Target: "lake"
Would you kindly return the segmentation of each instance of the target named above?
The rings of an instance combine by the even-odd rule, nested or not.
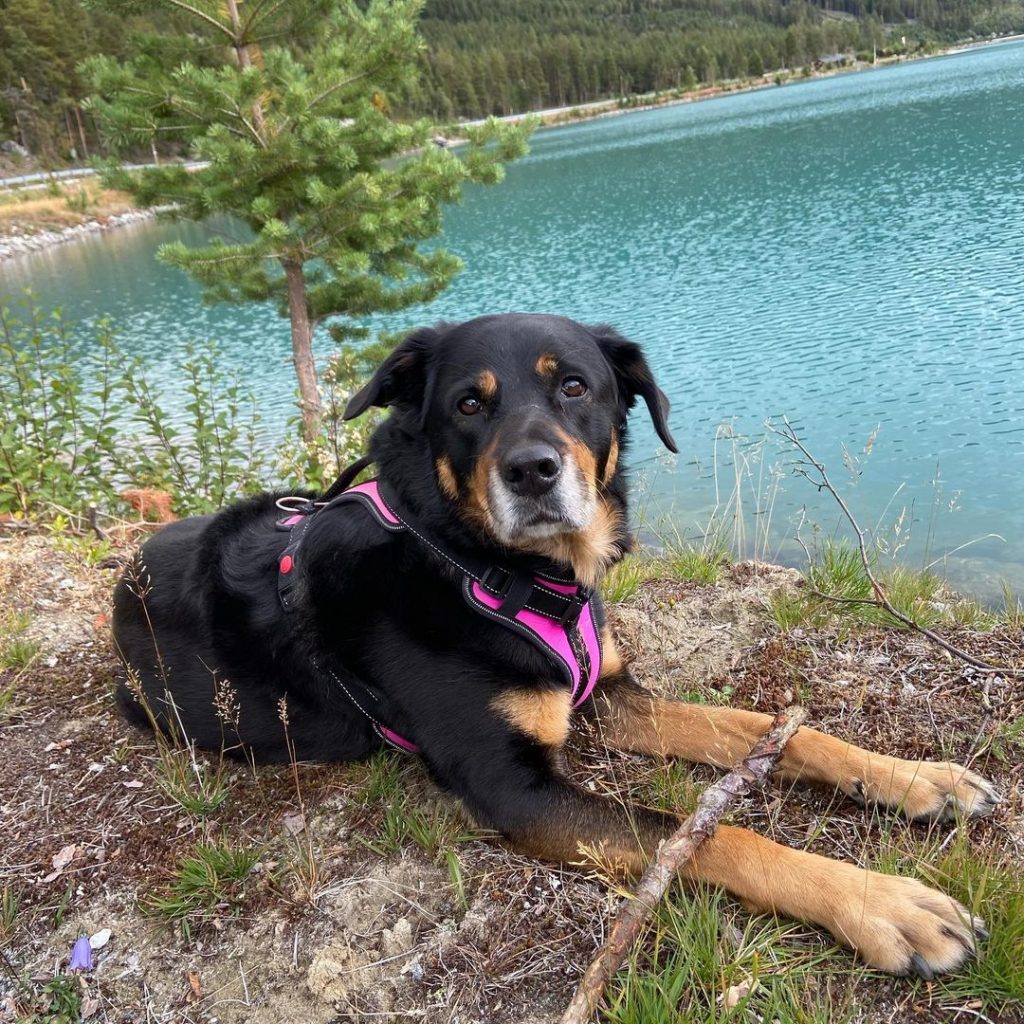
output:
[[[500,188],[470,190],[463,205],[446,213],[445,241],[467,264],[452,288],[431,305],[379,323],[392,327],[507,310],[549,311],[612,324],[645,345],[673,407],[671,422],[682,453],[674,463],[655,457],[655,434],[637,413],[632,455],[649,529],[695,536],[715,517],[745,555],[799,562],[796,526],[804,516],[803,539],[837,528],[835,505],[795,473],[793,451],[765,437],[764,422],[788,417],[815,455],[826,463],[864,525],[911,564],[937,563],[956,583],[990,598],[1002,580],[1024,587],[1024,42],[1011,42],[918,62],[546,130]],[[123,343],[144,357],[173,400],[175,371],[185,340],[215,338],[260,399],[269,425],[288,417],[289,332],[271,309],[203,306],[188,278],[153,261],[155,246],[172,237],[200,240],[208,228],[147,223],[0,265],[0,292],[31,284],[44,304],[61,304],[70,317],[87,323],[109,315]],[[738,477],[743,529],[732,527]]]

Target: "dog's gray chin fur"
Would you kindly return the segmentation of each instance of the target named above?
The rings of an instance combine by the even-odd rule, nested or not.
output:
[[[506,544],[520,544],[525,541],[545,539],[584,530],[590,525],[596,512],[597,504],[587,487],[578,468],[574,463],[567,461],[558,482],[550,495],[546,495],[541,506],[545,516],[552,517],[537,521],[537,504],[511,494],[495,468],[490,471],[488,490],[492,527],[499,541]]]

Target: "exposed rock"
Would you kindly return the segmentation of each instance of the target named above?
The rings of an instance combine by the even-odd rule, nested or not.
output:
[[[33,233],[25,233],[16,226],[12,227],[9,234],[0,236],[0,261],[39,251],[99,232],[110,230],[119,226],[151,219],[164,207],[141,210],[134,210],[73,226],[57,231],[45,230]]]

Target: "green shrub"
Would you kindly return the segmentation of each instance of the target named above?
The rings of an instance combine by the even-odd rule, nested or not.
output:
[[[213,511],[237,497],[260,490],[272,468],[259,436],[259,418],[252,395],[242,396],[237,378],[227,375],[218,367],[218,351],[214,343],[202,348],[190,343],[181,368],[187,400],[182,421],[178,422],[164,410],[138,359],[130,360],[118,383],[125,400],[125,412],[133,431],[127,447],[133,454],[131,463],[118,465],[121,477],[138,486],[167,490],[173,497],[174,510],[182,516]]]
[[[0,303],[0,397],[5,411],[0,427],[0,512],[29,515],[57,507],[76,509],[96,503],[110,493],[108,474],[116,449],[113,409],[114,387],[112,368],[115,356],[112,340],[105,326],[97,328],[93,385],[87,386],[72,349],[68,326],[58,312],[47,316],[27,298],[23,315],[15,315],[9,306]]]
[[[163,408],[138,359],[120,352],[107,323],[97,326],[89,359],[82,359],[71,339],[71,329],[58,312],[46,314],[26,295],[17,311],[0,302],[0,397],[6,414],[0,426],[0,511],[35,518],[57,514],[82,515],[89,506],[114,508],[118,492],[127,487],[150,487],[170,492],[176,513],[184,515],[210,511],[267,483],[273,461],[259,431],[259,419],[253,398],[242,394],[238,380],[219,369],[216,346],[188,346],[182,369],[186,402],[181,413],[173,416]]]

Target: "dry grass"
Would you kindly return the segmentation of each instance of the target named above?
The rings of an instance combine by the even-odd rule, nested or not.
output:
[[[53,189],[34,189],[0,190],[0,235],[12,233],[16,228],[19,234],[29,234],[44,231],[55,231],[123,213],[135,208],[129,194],[103,189],[94,181],[85,180]]]
[[[308,1022],[368,1020],[545,1024],[556,1019],[600,939],[618,892],[590,872],[548,865],[512,853],[481,831],[430,783],[419,761],[389,751],[364,764],[254,767],[229,760],[222,774],[228,796],[212,814],[193,813],[161,785],[162,757],[151,736],[122,723],[110,697],[117,668],[107,634],[108,595],[116,572],[49,538],[0,536],[0,587],[16,620],[18,638],[38,648],[31,665],[0,671],[0,690],[16,679],[10,714],[0,725],[0,918],[6,964],[0,987],[25,1010],[55,996],[45,988],[78,934],[112,929],[84,995],[97,1001],[96,1020]],[[816,929],[749,915],[720,893],[679,893],[669,902],[612,993],[607,1020],[630,1024],[664,1021],[1021,1021],[1024,839],[1016,794],[991,820],[933,829],[906,825],[820,791],[771,791],[733,817],[785,843],[888,869],[932,875],[984,913],[994,926],[985,961],[953,980],[928,985],[894,980],[864,970]],[[691,699],[742,704],[769,711],[798,697],[807,703],[813,724],[903,756],[954,757],[971,762],[1008,793],[1019,793],[1024,736],[1024,695],[1003,679],[971,675],[911,635],[870,624],[841,636],[807,627],[781,633],[767,613],[770,592],[792,592],[794,574],[755,565],[722,567],[718,584],[675,579],[638,580],[632,597],[612,616],[621,644],[647,685]],[[602,750],[577,732],[568,755],[575,781],[617,799],[686,810],[712,770]],[[960,630],[956,641],[978,653],[1024,664],[1024,635],[1018,623],[983,633]],[[718,1000],[728,988],[756,975],[758,989],[730,1016]]]

